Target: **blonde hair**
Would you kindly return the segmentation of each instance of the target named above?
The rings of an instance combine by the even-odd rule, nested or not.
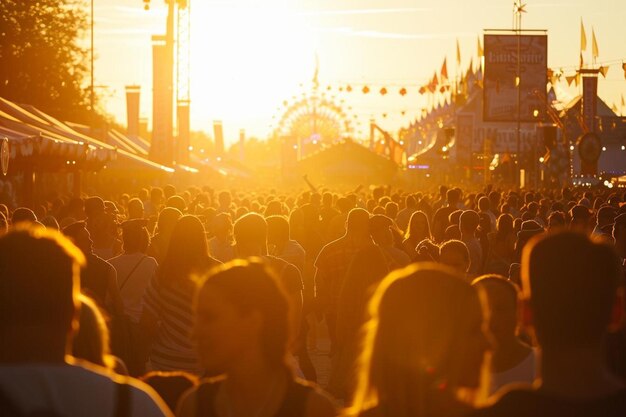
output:
[[[460,330],[465,328],[468,309],[480,307],[476,291],[457,274],[449,268],[433,263],[419,263],[393,272],[384,279],[369,302],[370,319],[363,329],[363,343],[357,378],[358,383],[349,414],[354,415],[373,407],[379,407],[382,415],[401,417],[412,415],[423,415],[426,411],[425,403],[432,392],[442,383],[451,384],[450,388],[455,388],[455,378],[460,367],[460,361],[453,348],[463,344]]]

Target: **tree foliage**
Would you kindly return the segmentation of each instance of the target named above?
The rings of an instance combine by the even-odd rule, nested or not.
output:
[[[86,33],[87,23],[86,5],[84,0],[0,0],[0,96],[19,103],[30,104],[63,120],[86,122],[90,121],[89,94],[85,81],[88,71],[87,63],[88,49],[80,45],[81,40]]]

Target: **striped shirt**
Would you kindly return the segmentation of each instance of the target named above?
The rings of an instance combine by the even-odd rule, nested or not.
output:
[[[154,370],[166,371],[179,370],[190,372],[199,375],[203,372],[198,361],[196,349],[190,337],[194,319],[194,313],[192,308],[195,286],[190,282],[186,285],[164,286],[160,284],[158,274],[151,282],[144,295],[144,309],[156,317],[159,322],[159,330],[150,355],[150,367]]]

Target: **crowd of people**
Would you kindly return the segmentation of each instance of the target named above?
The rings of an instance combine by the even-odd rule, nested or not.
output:
[[[275,190],[243,192],[194,187],[179,191],[172,184],[106,199],[96,196],[69,198],[54,196],[31,208],[0,204],[0,411],[6,416],[128,416],[305,417],[620,416],[626,415],[626,309],[624,279],[626,275],[626,192],[606,189],[554,189],[535,192],[485,188],[476,193],[445,186],[431,192],[409,192],[381,186],[344,193],[309,186],[310,190],[290,194]],[[322,382],[310,353],[322,329],[326,327],[330,344],[330,375]]]

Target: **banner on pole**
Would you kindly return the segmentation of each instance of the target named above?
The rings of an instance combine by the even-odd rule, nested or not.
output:
[[[485,64],[484,75],[483,104],[483,120],[491,122],[513,122],[518,120],[518,86],[519,88],[519,121],[524,122],[537,122],[546,120],[547,50],[547,35],[525,34],[485,34],[484,39]],[[517,85],[518,61],[518,45],[520,50],[519,67],[519,86]]]

